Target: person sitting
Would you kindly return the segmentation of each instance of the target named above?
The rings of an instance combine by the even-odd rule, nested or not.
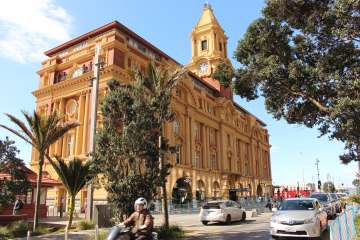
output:
[[[150,212],[147,208],[147,202],[145,198],[139,197],[135,202],[134,206],[135,212],[128,218],[123,222],[119,225],[123,225],[127,227],[132,225],[132,236],[131,236],[133,240],[151,240],[152,238],[153,222],[153,218],[150,213]]]

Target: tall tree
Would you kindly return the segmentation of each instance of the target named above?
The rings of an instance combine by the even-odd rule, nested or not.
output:
[[[235,76],[233,68],[228,64],[222,61],[219,64],[216,68],[215,72],[212,75],[213,78],[218,80],[220,84],[221,85],[226,88],[232,86],[232,81]]]
[[[69,230],[72,224],[73,216],[75,206],[75,198],[77,194],[86,184],[93,176],[92,172],[91,161],[84,161],[76,158],[68,161],[67,163],[62,159],[56,157],[56,161],[54,161],[52,165],[59,177],[67,191],[70,197],[69,216],[67,227]]]
[[[138,71],[132,74],[135,83],[131,85],[121,85],[116,81],[108,82],[108,92],[101,107],[103,118],[103,126],[97,136],[97,146],[95,154],[97,165],[103,173],[105,187],[108,192],[109,201],[118,207],[123,213],[128,214],[132,211],[134,201],[137,197],[142,196],[150,200],[157,194],[157,187],[164,187],[166,183],[166,177],[169,173],[170,165],[164,162],[173,149],[169,145],[167,140],[162,138],[162,127],[166,121],[173,121],[174,115],[170,109],[171,93],[173,88],[183,75],[185,71],[176,71],[172,73],[166,69],[159,69],[150,63],[145,74]]]
[[[40,194],[42,175],[42,171],[45,158],[50,145],[56,142],[60,138],[67,132],[72,129],[78,126],[79,124],[75,122],[62,122],[62,118],[55,112],[50,113],[48,116],[40,114],[34,111],[33,116],[25,112],[22,112],[26,120],[26,123],[12,115],[6,114],[11,122],[12,122],[20,129],[18,130],[8,127],[4,125],[0,125],[2,127],[13,133],[22,139],[26,142],[32,145],[39,153],[37,178],[36,195],[34,216],[34,220],[33,231],[35,231],[38,224],[38,214],[40,199]]]
[[[322,135],[327,135],[332,139],[336,139],[345,143],[345,151],[340,157],[343,163],[360,160],[360,83],[359,79],[360,67],[360,23],[359,19],[360,11],[360,2],[351,0],[328,0],[314,1],[292,0],[268,0],[260,18],[256,20],[249,26],[245,35],[239,42],[235,54],[236,59],[241,65],[236,74],[235,93],[250,100],[256,99],[261,94],[265,99],[266,109],[277,119],[284,118],[289,124],[301,124],[311,128],[316,126]]]
[[[0,179],[0,207],[11,204],[15,201],[16,195],[25,195],[30,188],[30,184],[27,179],[27,174],[25,165],[22,159],[18,159],[17,155],[19,151],[14,144],[14,141],[9,140],[7,136],[5,140],[0,140],[0,173],[8,175],[5,179]]]
[[[336,189],[334,183],[330,181],[328,181],[324,183],[323,186],[323,190],[324,192],[328,192],[332,193],[336,191]]]

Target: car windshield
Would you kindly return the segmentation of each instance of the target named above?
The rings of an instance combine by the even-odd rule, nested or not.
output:
[[[314,209],[313,202],[310,200],[286,200],[281,203],[279,210],[285,211],[290,210],[312,210]]]
[[[208,202],[210,203],[206,203],[203,207],[203,209],[218,209],[222,208],[220,206],[221,203],[219,202]]]
[[[328,196],[325,194],[314,194],[309,197],[314,198],[315,198],[319,200],[321,202],[327,202],[328,200]]]

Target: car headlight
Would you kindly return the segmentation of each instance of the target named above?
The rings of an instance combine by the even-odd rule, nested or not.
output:
[[[304,222],[304,224],[315,223],[316,222],[315,218],[308,218],[310,219],[305,219]]]

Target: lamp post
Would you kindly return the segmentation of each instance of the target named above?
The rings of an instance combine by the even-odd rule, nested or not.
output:
[[[95,150],[96,144],[95,140],[96,136],[97,111],[97,104],[99,88],[99,80],[100,72],[102,67],[102,63],[100,61],[100,44],[97,44],[95,48],[94,71],[94,76],[91,83],[92,88],[91,93],[91,118],[90,133],[89,154],[89,158],[92,158],[91,153],[92,155]],[[91,181],[88,185],[87,190],[87,200],[86,219],[91,221],[93,218],[93,185]]]

